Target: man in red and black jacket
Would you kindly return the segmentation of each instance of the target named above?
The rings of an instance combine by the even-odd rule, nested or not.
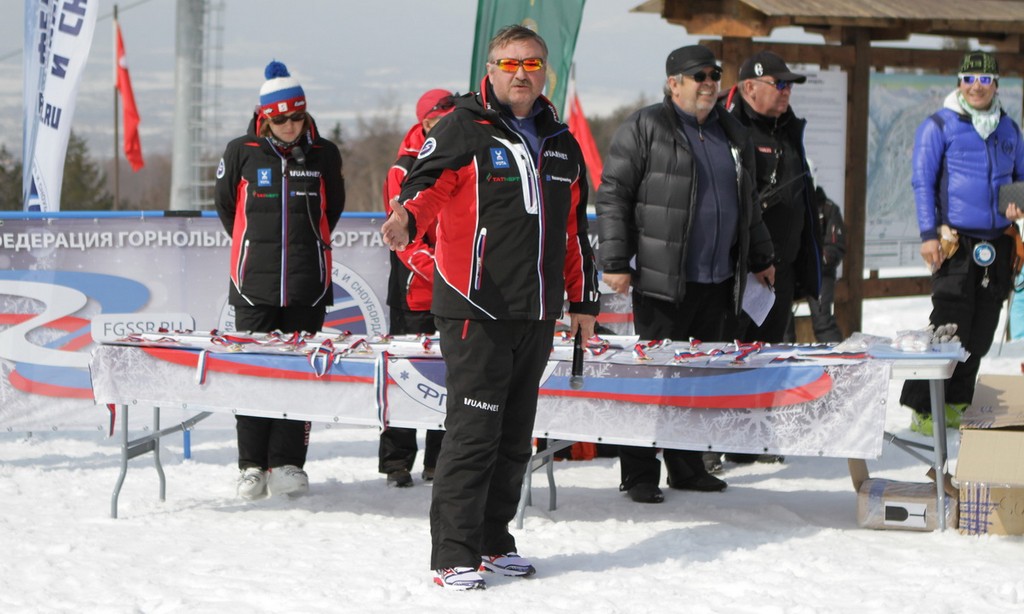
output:
[[[522,481],[532,453],[531,438],[541,377],[550,354],[556,322],[567,296],[572,329],[590,338],[599,308],[595,262],[588,239],[586,170],[579,146],[542,94],[547,45],[536,33],[522,26],[507,26],[490,41],[486,76],[479,92],[458,98],[453,111],[439,122],[425,142],[381,233],[387,246],[401,250],[436,224],[435,278],[432,304],[446,367],[447,407],[446,432],[435,474],[430,515],[432,542],[431,564],[437,585],[451,589],[484,588],[478,567],[505,575],[528,576],[536,569],[518,553],[507,525],[515,515]]]
[[[389,330],[391,335],[418,334],[434,334],[436,327],[430,309],[434,276],[434,246],[436,242],[435,228],[429,228],[422,238],[413,241],[404,251],[390,251],[390,271],[387,301],[389,306],[390,324]],[[390,200],[400,195],[402,185],[430,131],[454,106],[453,93],[443,89],[433,89],[424,93],[416,104],[417,122],[410,128],[398,150],[398,157],[386,176],[383,193],[385,210],[390,214]],[[387,475],[388,486],[406,487],[414,485],[411,472],[418,450],[415,429],[388,426],[381,432],[378,456],[378,470]],[[422,476],[425,481],[432,481],[444,430],[428,430],[426,434]]]

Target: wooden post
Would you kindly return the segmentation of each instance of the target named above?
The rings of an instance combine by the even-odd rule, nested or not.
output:
[[[835,304],[837,321],[844,334],[849,335],[862,329],[864,282],[863,277],[866,210],[870,74],[872,69],[870,39],[869,33],[862,27],[845,31],[844,44],[854,47],[856,61],[848,68],[848,98],[846,168],[844,209],[847,249],[842,268],[847,294],[847,300]]]

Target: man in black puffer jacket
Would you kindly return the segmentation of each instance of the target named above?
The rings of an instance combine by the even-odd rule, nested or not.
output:
[[[616,131],[605,164],[596,203],[603,279],[615,292],[626,294],[632,286],[635,331],[644,339],[687,339],[691,336],[706,341],[731,340],[749,269],[762,284],[774,283],[771,240],[754,203],[753,154],[743,126],[716,105],[721,70],[711,50],[697,44],[672,51],[667,60],[666,99],[633,113]],[[636,502],[661,503],[660,465],[654,448],[620,446],[621,488]],[[664,450],[670,488],[715,492],[726,488],[726,483],[706,473],[700,451]]]

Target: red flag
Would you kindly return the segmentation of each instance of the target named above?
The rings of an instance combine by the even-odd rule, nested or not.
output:
[[[603,165],[599,151],[593,137],[587,120],[584,114],[577,94],[574,89],[572,93],[568,121],[569,129],[580,145],[588,171],[591,187],[596,191],[600,185]]]
[[[127,65],[121,31],[119,23],[115,20],[116,52],[117,67],[116,72],[116,87],[120,93],[123,110],[124,138],[124,153],[133,170],[137,172],[144,164],[138,128],[140,120],[134,96]]]

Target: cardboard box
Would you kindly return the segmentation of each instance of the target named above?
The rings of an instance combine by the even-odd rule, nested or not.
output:
[[[1024,376],[981,375],[977,384],[973,401],[964,416],[961,425],[961,445],[957,464],[956,477],[960,491],[959,529],[963,534],[976,534],[1024,535]]]
[[[917,531],[935,531],[938,527],[936,512],[936,485],[932,483],[912,483],[881,479],[870,478],[863,481],[858,492],[858,525],[864,528],[881,529],[893,529]],[[946,527],[957,527],[957,506],[955,498],[946,495]]]

